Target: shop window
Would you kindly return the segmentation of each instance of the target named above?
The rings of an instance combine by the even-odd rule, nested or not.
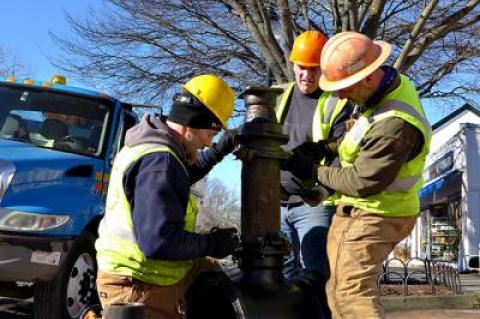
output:
[[[461,212],[460,197],[456,196],[454,198],[448,199],[446,202],[431,204],[423,220],[426,226],[424,235],[422,239],[425,240],[424,244],[426,256],[427,257],[433,260],[451,261],[453,262],[458,260],[458,249],[461,238]]]

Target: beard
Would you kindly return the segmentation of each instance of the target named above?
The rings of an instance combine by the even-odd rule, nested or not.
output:
[[[364,105],[368,100],[371,97],[372,93],[368,88],[360,87],[354,97],[350,98],[350,100],[354,103],[358,105]]]
[[[187,132],[185,136],[184,142],[184,146],[186,155],[186,160],[189,165],[194,165],[197,159],[198,146],[196,145],[199,145],[198,141],[198,137],[190,132]]]

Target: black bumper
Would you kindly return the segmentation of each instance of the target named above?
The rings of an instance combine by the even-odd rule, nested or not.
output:
[[[52,280],[59,270],[65,261],[72,246],[73,242],[73,237],[43,237],[21,236],[14,234],[0,232],[0,281],[22,281],[31,282],[39,280]]]

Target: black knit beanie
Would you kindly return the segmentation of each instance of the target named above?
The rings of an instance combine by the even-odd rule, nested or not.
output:
[[[194,128],[220,130],[222,127],[222,123],[205,105],[189,92],[183,91],[184,92],[178,93],[174,96],[171,110],[168,116],[168,120],[175,123]]]

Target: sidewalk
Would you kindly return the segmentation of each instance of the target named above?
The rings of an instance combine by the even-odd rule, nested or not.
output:
[[[404,318],[413,319],[468,319],[476,319],[480,318],[480,310],[448,310],[443,309],[439,310],[424,310],[406,311],[394,312],[386,314],[386,319],[406,319]]]
[[[478,272],[474,272],[476,273],[464,274],[460,274],[460,278],[461,282],[462,290],[465,293],[473,292],[474,293],[480,293],[480,276]]]

